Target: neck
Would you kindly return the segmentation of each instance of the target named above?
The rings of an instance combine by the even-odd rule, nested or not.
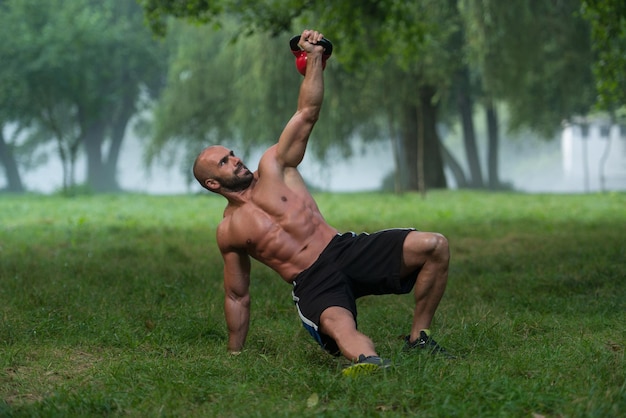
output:
[[[237,206],[247,202],[250,200],[250,196],[255,180],[251,185],[245,189],[240,191],[222,191],[220,194],[225,197],[228,201],[230,205],[235,205]]]

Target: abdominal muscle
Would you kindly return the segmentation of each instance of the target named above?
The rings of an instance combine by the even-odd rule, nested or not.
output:
[[[276,271],[286,281],[291,283],[297,275],[312,265],[338,231],[327,224],[314,203],[300,201],[301,206],[296,210],[290,209],[282,213],[273,213],[250,202],[246,206],[239,209],[240,213],[234,214],[230,221],[234,222],[238,219],[236,230],[243,234],[234,233],[241,238],[249,255]]]
[[[258,241],[258,245],[254,248],[249,249],[249,255],[274,269],[286,281],[291,283],[297,275],[312,265],[335,235],[337,231],[321,220],[321,222],[310,222],[308,226],[298,231],[290,231],[276,224]]]

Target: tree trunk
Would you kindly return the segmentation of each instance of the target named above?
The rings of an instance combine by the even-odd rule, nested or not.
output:
[[[418,133],[423,129],[423,171],[424,189],[441,188],[447,187],[438,135],[436,130],[437,116],[437,106],[432,102],[436,91],[433,87],[425,86],[418,90],[420,104],[408,103],[404,106],[402,137],[405,159],[407,163],[408,184],[409,190],[420,191],[420,176],[418,172],[422,171],[418,163]],[[422,115],[421,120],[416,119],[418,114]],[[421,128],[418,124],[422,124]]]
[[[103,164],[103,171],[102,176],[108,188],[108,191],[119,191],[120,189],[117,177],[117,167],[121,146],[124,139],[127,126],[130,119],[133,115],[135,111],[135,105],[134,98],[137,96],[133,94],[126,94],[119,110],[116,112],[111,125],[111,143],[107,157]]]
[[[417,150],[417,161],[418,183],[418,189],[422,198],[426,197],[425,168],[425,159],[424,152],[425,148],[424,115],[423,108],[420,104],[417,107],[418,112],[416,116],[418,121]]]
[[[87,173],[86,184],[95,192],[103,192],[108,191],[105,179],[102,176],[103,171],[102,152],[102,144],[104,136],[104,125],[99,121],[90,121],[83,130],[83,142],[85,146],[85,150],[87,159]]]
[[[468,71],[466,67],[458,72],[457,77],[458,81],[457,86],[457,104],[461,118],[464,144],[470,173],[470,186],[476,188],[483,188],[483,181],[480,163],[476,141],[475,130],[473,122],[473,104],[470,95],[470,83]]]
[[[25,190],[23,186],[16,161],[11,146],[5,142],[4,134],[2,125],[0,125],[0,163],[4,168],[7,181],[7,191],[17,193],[23,193]]]
[[[417,113],[417,107],[413,104],[404,106],[403,124],[401,128],[402,134],[402,140],[407,170],[408,180],[407,186],[409,190],[415,191],[419,189],[417,163],[417,121],[415,117]]]
[[[459,189],[467,187],[467,179],[464,172],[462,167],[454,157],[448,150],[443,143],[440,143],[441,151],[443,160],[445,165],[449,167],[455,179],[457,186]]]
[[[486,116],[488,139],[488,157],[487,161],[488,165],[488,176],[489,188],[493,190],[500,188],[498,156],[499,158],[499,132],[497,112],[493,105],[493,101],[489,100],[486,106]]]
[[[420,88],[421,113],[423,117],[424,141],[424,169],[425,189],[440,188],[447,188],[447,184],[444,172],[443,159],[441,154],[440,141],[436,128],[438,115],[438,105],[432,100],[437,92],[435,88],[429,86],[425,86]]]
[[[402,141],[397,132],[395,125],[395,121],[392,119],[394,115],[390,115],[389,126],[389,133],[392,150],[394,161],[394,192],[398,194],[403,192],[403,187],[402,176],[403,168],[403,162],[401,157],[402,149]]]

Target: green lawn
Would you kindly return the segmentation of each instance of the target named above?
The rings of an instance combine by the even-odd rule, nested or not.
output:
[[[626,193],[583,195],[528,195],[511,193],[431,192],[425,200],[414,194],[318,194],[317,200],[328,221],[341,230],[365,231],[406,226],[441,232],[449,238],[452,256],[449,284],[432,328],[436,340],[462,357],[451,361],[419,353],[403,354],[401,336],[409,331],[413,305],[411,295],[370,297],[358,301],[360,329],[373,338],[381,355],[393,360],[394,366],[384,373],[352,379],[340,375],[345,363],[322,352],[301,326],[291,300],[290,287],[265,266],[253,264],[251,328],[246,348],[240,356],[227,355],[220,259],[214,235],[225,201],[215,196],[88,196],[69,198],[50,196],[0,196],[0,416],[275,417],[285,416],[556,417],[626,417]]]

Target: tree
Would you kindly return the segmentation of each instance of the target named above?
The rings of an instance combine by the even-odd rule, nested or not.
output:
[[[604,110],[613,111],[626,105],[626,76],[624,70],[626,66],[626,14],[626,2],[619,0],[583,0],[582,5],[582,13],[585,19],[591,23],[591,32],[592,46],[595,56],[593,67],[598,93],[598,107]]]
[[[6,0],[3,4],[4,12],[1,17],[3,29],[11,33],[9,41],[0,45],[0,59],[4,63],[0,73],[0,80],[23,80],[20,104],[7,115],[21,125],[40,132],[37,136],[42,142],[54,137],[58,146],[59,155],[64,163],[66,180],[72,183],[74,162],[81,146],[87,155],[87,184],[96,191],[117,190],[116,167],[120,148],[128,121],[137,112],[140,99],[153,92],[160,81],[163,67],[163,57],[150,33],[143,25],[142,11],[137,4],[123,0],[108,0],[104,2],[51,0],[43,3],[36,0]]]
[[[151,139],[147,155],[149,163],[155,158],[173,156],[171,145],[184,144],[185,160],[191,160],[203,146],[213,143],[226,144],[244,155],[261,146],[266,146],[274,142],[295,109],[297,92],[302,76],[296,71],[288,44],[289,36],[275,36],[259,32],[233,41],[240,33],[240,28],[236,23],[225,19],[219,32],[210,27],[173,24],[168,32],[167,43],[172,55],[167,82],[150,122],[150,127],[142,135]],[[326,101],[322,109],[324,124],[317,125],[308,151],[322,161],[329,155],[338,153],[344,157],[350,153],[349,138],[365,126],[368,118],[378,108],[361,105],[362,80],[351,76],[337,66],[333,58],[328,64],[334,70],[326,72]]]
[[[499,103],[505,103],[511,117],[511,129],[529,127],[545,137],[552,137],[564,119],[587,112],[594,100],[593,78],[589,66],[591,55],[588,24],[579,16],[580,0],[549,2],[503,2],[495,0],[402,1],[398,0],[346,0],[329,3],[311,2],[301,3],[289,0],[259,1],[219,1],[215,2],[152,0],[141,0],[156,31],[164,31],[167,15],[217,24],[224,15],[234,15],[243,22],[244,34],[266,29],[275,32],[287,31],[294,20],[306,24],[312,21],[336,38],[349,43],[336,58],[348,72],[369,72],[367,80],[399,93],[390,100],[380,90],[378,96],[390,136],[402,144],[397,156],[405,157],[410,189],[420,189],[425,182],[428,187],[445,187],[442,162],[445,158],[457,176],[457,183],[481,187],[483,182],[473,123],[475,102],[485,107],[488,131],[488,174],[490,187],[499,187],[497,160],[499,129],[496,108]],[[468,180],[459,165],[440,144],[435,127],[442,108],[448,109],[452,99],[456,101],[456,114],[461,116],[470,175]],[[373,70],[373,64],[385,70],[384,74]],[[374,122],[380,119],[366,112]]]
[[[511,129],[528,127],[551,139],[564,119],[587,113],[594,101],[595,93],[592,75],[589,64],[592,60],[589,36],[589,26],[579,15],[580,0],[568,0],[556,2],[503,2],[496,0],[464,0],[460,3],[469,33],[468,43],[473,59],[472,63],[480,70],[485,91],[489,97],[506,103],[511,115]]]
[[[22,183],[15,156],[13,150],[13,145],[6,141],[2,126],[0,126],[0,163],[4,168],[7,181],[7,191],[12,192],[20,193],[24,191],[24,187]]]
[[[7,190],[11,192],[15,192],[19,193],[25,191],[21,178],[17,161],[15,141],[5,137],[5,126],[14,121],[20,117],[20,110],[24,104],[23,98],[26,88],[24,81],[19,72],[11,71],[7,71],[8,65],[5,63],[10,63],[10,59],[18,52],[18,47],[14,44],[15,38],[11,32],[11,25],[5,24],[6,8],[8,6],[0,1],[0,37],[3,41],[0,46],[5,53],[0,60],[4,65],[0,66],[0,163],[4,170],[7,181]]]
[[[513,131],[528,128],[550,140],[561,127],[563,121],[588,112],[594,100],[593,78],[590,69],[591,55],[588,24],[580,18],[578,11],[580,4],[578,0],[551,2],[520,2],[508,3],[491,0],[460,0],[459,5],[467,38],[466,47],[468,63],[475,73],[474,77],[479,88],[477,98],[485,109],[488,143],[487,170],[490,188],[500,187],[497,175],[499,126],[496,109],[498,104],[504,104],[511,117],[509,129]]]
[[[403,153],[408,163],[411,188],[418,189],[420,169],[430,187],[445,187],[445,180],[435,127],[436,123],[439,89],[437,83],[447,78],[440,69],[449,67],[453,60],[441,47],[444,39],[455,27],[445,20],[450,16],[450,1],[442,5],[434,1],[415,2],[408,5],[401,1],[392,0],[359,2],[353,1],[336,2],[331,4],[301,3],[292,1],[258,2],[236,2],[174,2],[155,0],[143,0],[143,4],[155,30],[164,31],[164,15],[196,19],[203,22],[215,21],[229,13],[240,19],[244,24],[243,34],[264,31],[274,33],[290,30],[293,21],[297,16],[305,24],[311,16],[319,17],[319,24],[336,38],[348,42],[342,48],[340,61],[349,70],[367,68],[368,63],[387,60],[403,75],[385,85],[393,84],[398,90],[398,97],[404,100],[392,109],[410,109],[406,112],[394,112],[394,121],[401,127],[392,129],[404,138],[404,146],[411,146],[413,150]],[[427,10],[440,20],[424,27],[415,24]],[[419,162],[423,155],[418,153],[414,146],[421,138],[423,150],[429,157],[422,166]],[[410,58],[418,54],[429,57],[430,52],[434,53],[436,58],[415,64]],[[426,29],[430,30],[429,43],[423,35]],[[412,90],[400,90],[409,86]],[[413,80],[407,84],[406,79]]]

